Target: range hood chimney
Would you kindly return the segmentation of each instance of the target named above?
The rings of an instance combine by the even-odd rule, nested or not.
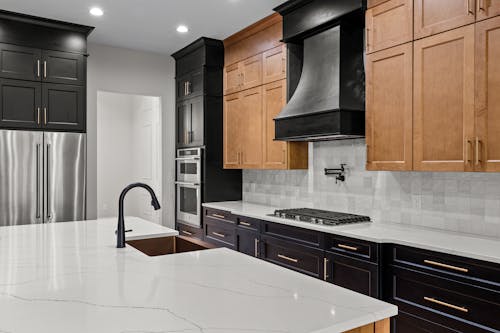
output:
[[[291,0],[274,9],[283,16],[283,39],[288,45],[288,103],[275,119],[275,139],[285,141],[310,141],[343,139],[364,137],[365,129],[365,112],[363,50],[364,12],[364,0]]]

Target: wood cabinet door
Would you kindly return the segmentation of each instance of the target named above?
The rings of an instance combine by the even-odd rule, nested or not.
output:
[[[245,60],[240,63],[241,79],[242,84],[240,89],[244,90],[248,89],[262,85],[263,54],[259,54],[249,58]]]
[[[281,80],[286,78],[286,44],[281,46],[277,47],[263,53],[263,83],[266,84],[272,82]]]
[[[279,114],[286,103],[286,80],[277,81],[263,86],[263,143],[263,167],[267,169],[286,169],[288,164],[288,160],[287,143],[282,141],[274,141],[275,135],[275,127],[274,118]]]
[[[42,53],[43,66],[42,73],[43,71],[42,80],[46,82],[79,85],[85,84],[86,80],[86,57],[80,54],[77,54],[65,52],[44,50]]]
[[[44,129],[85,132],[86,118],[86,103],[85,88],[81,86],[44,83],[42,87],[43,120],[42,124]]]
[[[413,157],[415,170],[426,171],[472,171],[472,139],[474,135],[474,24],[414,42],[414,153]]]
[[[24,80],[39,81],[41,77],[41,50],[32,48],[8,44],[0,43],[0,77],[4,78],[19,79]]]
[[[395,171],[412,170],[412,159],[413,95],[413,43],[409,43],[368,55],[366,59],[366,118],[367,170],[390,170]]]
[[[499,17],[476,23],[476,100],[475,104],[476,108],[476,137],[474,141],[474,163],[476,171],[500,171],[500,61],[500,17]]]
[[[477,1],[476,16],[476,21],[480,21],[489,18],[500,15],[500,0],[476,0]]]
[[[366,52],[370,53],[412,41],[413,37],[413,0],[390,0],[369,9],[366,13]]]
[[[0,128],[29,129],[33,129],[40,128],[41,124],[41,83],[37,82],[6,79],[0,79]]]
[[[475,0],[414,0],[414,35],[415,39],[421,38],[473,23],[475,22]]]
[[[243,169],[260,169],[262,166],[262,147],[263,137],[262,124],[263,120],[262,103],[262,87],[258,87],[243,91],[241,94],[242,101],[241,112],[241,123],[240,128],[243,132],[241,152],[241,165]]]
[[[241,80],[242,78],[239,63],[235,63],[224,68],[224,95],[232,94],[241,90],[242,81]]]
[[[224,96],[224,114],[223,125],[224,157],[224,168],[236,169],[240,168],[242,142],[243,134],[242,102],[241,93]]]

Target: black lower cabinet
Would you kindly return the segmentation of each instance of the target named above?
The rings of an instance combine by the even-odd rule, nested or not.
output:
[[[401,311],[399,311],[398,315],[391,319],[391,332],[406,333],[461,333],[459,331],[445,327],[411,315]]]
[[[180,235],[186,237],[196,238],[201,240],[203,237],[203,231],[201,228],[197,228],[193,226],[187,225],[188,224],[177,223],[177,231],[178,229]]]
[[[325,256],[326,280],[327,281],[339,286],[367,295],[375,298],[379,298],[379,269],[378,265],[371,262],[362,260],[348,256],[327,252]]]
[[[236,232],[235,223],[227,222],[210,218],[206,218],[204,221],[204,232],[203,239],[208,242],[216,246],[222,247],[226,247],[235,250],[236,248]]]
[[[258,258],[260,254],[260,237],[259,233],[254,231],[241,228],[236,228],[237,246],[237,251],[248,255],[253,256]]]

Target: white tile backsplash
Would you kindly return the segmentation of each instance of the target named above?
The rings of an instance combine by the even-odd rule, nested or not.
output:
[[[374,221],[382,223],[396,223],[407,224],[493,237],[500,237],[500,174],[494,173],[375,172],[365,170],[365,139],[322,142],[310,144],[309,170],[276,171],[260,170],[244,170],[243,175],[243,201],[282,207],[311,207],[370,215]],[[324,168],[338,168],[341,162],[347,164],[346,182],[336,184],[334,176],[324,176]]]

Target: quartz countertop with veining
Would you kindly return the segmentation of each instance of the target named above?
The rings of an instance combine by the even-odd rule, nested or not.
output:
[[[268,215],[280,208],[239,201],[231,201],[227,202],[207,203],[203,206],[230,212],[234,214],[314,230],[343,236],[356,238],[379,243],[390,243],[409,246],[461,256],[491,262],[500,263],[500,239],[486,238],[455,232],[396,224],[389,224],[377,222],[363,223],[341,226],[331,226],[314,224],[280,218]]]
[[[215,249],[155,257],[149,257],[129,246],[124,249],[115,248],[116,218],[104,220],[6,227],[0,227],[0,333],[19,333],[63,333],[174,332],[195,333],[301,332],[330,333],[344,331],[396,315],[397,307],[386,303],[227,249]],[[128,240],[158,237],[175,236],[178,232],[135,218],[126,218],[126,228],[134,230],[126,235]]]

